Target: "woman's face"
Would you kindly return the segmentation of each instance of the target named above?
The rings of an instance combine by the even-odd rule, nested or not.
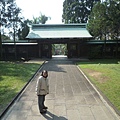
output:
[[[43,72],[43,77],[47,78],[48,75],[47,72]]]

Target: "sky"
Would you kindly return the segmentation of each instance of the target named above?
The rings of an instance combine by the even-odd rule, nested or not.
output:
[[[27,19],[31,19],[29,20],[33,19],[33,15],[35,17],[39,17],[41,13],[46,16],[49,17],[51,17],[51,20],[49,20],[45,23],[48,24],[62,24],[62,18],[63,8],[63,4],[64,0],[16,0],[17,6],[21,8],[22,9],[22,13],[26,20]]]

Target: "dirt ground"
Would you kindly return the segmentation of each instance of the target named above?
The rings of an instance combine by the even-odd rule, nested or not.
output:
[[[100,83],[104,83],[110,79],[106,76],[105,76],[100,72],[98,72],[87,68],[83,70],[85,71],[84,72],[95,79],[96,80]]]

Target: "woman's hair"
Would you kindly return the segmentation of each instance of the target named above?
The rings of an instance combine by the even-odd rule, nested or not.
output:
[[[43,70],[41,74],[42,77],[44,72],[45,73],[47,74],[46,78],[47,76],[48,78],[48,71],[47,70]]]

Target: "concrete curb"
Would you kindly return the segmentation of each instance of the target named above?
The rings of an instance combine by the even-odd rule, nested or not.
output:
[[[9,104],[4,110],[0,116],[0,119],[4,117],[4,116],[8,111],[10,108],[15,102],[22,94],[28,86],[30,83],[37,75],[42,68],[44,64],[46,61],[44,61],[40,67],[39,69],[38,67],[38,69],[35,73],[25,85],[22,89],[13,99]]]
[[[100,90],[94,85],[84,73],[78,66],[77,67],[82,74],[90,84],[93,88],[98,94],[100,98],[108,109],[110,110],[110,112],[114,113],[115,116],[119,119],[120,119],[120,114],[118,110],[116,110],[116,109],[112,104]]]

